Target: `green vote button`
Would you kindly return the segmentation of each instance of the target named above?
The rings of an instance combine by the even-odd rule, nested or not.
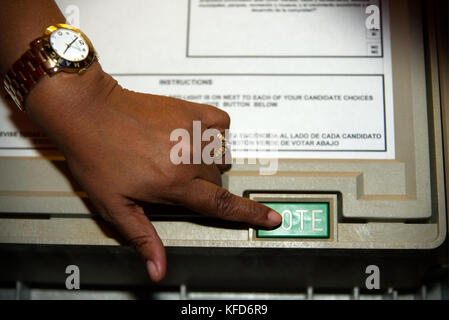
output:
[[[281,214],[283,219],[281,224],[277,229],[267,230],[257,230],[257,237],[264,238],[292,237],[293,238],[329,238],[329,203],[262,203],[265,205],[275,210]]]

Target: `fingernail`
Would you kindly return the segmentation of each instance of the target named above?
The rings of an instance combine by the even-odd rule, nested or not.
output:
[[[146,262],[147,269],[150,276],[153,281],[156,282],[159,280],[159,272],[157,266],[150,260]]]
[[[282,218],[280,214],[273,210],[270,210],[268,214],[268,221],[273,225],[277,225],[281,224],[282,220]]]

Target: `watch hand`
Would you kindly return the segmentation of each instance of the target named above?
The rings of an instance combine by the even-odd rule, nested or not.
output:
[[[64,52],[65,55],[66,52],[70,47],[78,38],[77,36],[67,47]]]

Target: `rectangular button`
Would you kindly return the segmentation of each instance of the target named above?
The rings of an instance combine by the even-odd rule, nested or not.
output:
[[[275,210],[281,214],[283,219],[281,224],[277,229],[269,230],[257,230],[257,237],[264,238],[285,238],[289,237],[294,238],[329,238],[329,203],[298,203],[292,202],[290,203],[262,203],[265,205]]]

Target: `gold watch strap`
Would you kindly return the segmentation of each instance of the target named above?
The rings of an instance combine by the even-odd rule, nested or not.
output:
[[[47,55],[40,39],[37,39],[31,43],[31,48],[22,55],[21,58],[16,61],[4,77],[3,83],[6,90],[17,105],[21,111],[25,111],[24,103],[27,95],[32,87],[46,74],[51,74],[53,66],[51,61]]]

